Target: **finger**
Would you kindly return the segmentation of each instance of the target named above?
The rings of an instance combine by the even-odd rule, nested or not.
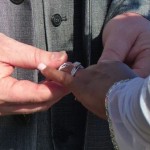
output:
[[[34,47],[14,40],[2,34],[0,34],[0,61],[6,63],[16,66],[24,68],[30,68],[32,69],[37,67],[37,66],[40,62],[44,62],[45,64],[51,66],[49,67],[55,68],[59,67],[61,64],[67,60],[67,56],[65,52],[47,52]]]
[[[144,30],[146,19],[139,15],[134,13],[124,13],[126,14],[122,14],[115,17],[107,23],[104,29],[103,34],[103,38],[104,50],[101,57],[100,56],[99,62],[102,60],[110,60],[119,61],[123,62],[126,58],[128,53],[136,40],[139,34],[142,30]],[[132,24],[132,29],[131,27]],[[138,23],[138,27],[137,25]]]
[[[134,71],[135,72],[142,77],[147,77],[150,73],[150,66],[149,68],[150,60],[150,50],[148,49],[146,50],[145,50],[140,53],[135,60],[133,66],[132,64],[132,68]]]
[[[129,46],[128,45],[128,44],[123,41],[126,39],[121,38],[118,42],[118,38],[114,37],[109,37],[109,38],[106,43],[104,47],[104,49],[100,58],[98,62],[101,62],[106,60],[115,61],[119,61],[123,62],[125,59],[131,47]],[[114,44],[117,43],[119,44]]]
[[[16,105],[11,104],[1,105],[0,108],[0,116],[8,115],[12,114],[10,115],[19,114],[29,114],[37,112],[45,111],[49,109],[54,103],[55,102],[44,102],[46,103],[34,104],[26,104],[28,105],[24,104],[20,104]]]
[[[69,72],[71,69],[71,67],[68,67],[68,71],[67,69],[66,72],[57,70],[49,67],[44,64],[40,64],[39,63],[38,68],[47,79],[50,80],[57,82],[61,84],[66,87],[74,86],[73,85],[73,78],[70,74]]]
[[[14,67],[8,64],[0,62],[0,79],[4,77],[8,76],[12,74],[14,70]]]
[[[8,78],[3,78],[0,82],[1,87],[0,92],[0,99],[1,97],[0,104],[7,102],[9,102],[22,104],[33,103],[39,103],[49,101],[56,101],[64,96],[66,93],[65,89],[60,85],[53,82],[44,82],[40,84],[37,84],[30,81],[24,80],[19,81],[11,77],[6,77]]]
[[[138,74],[142,77],[147,77],[150,73],[150,66],[149,68],[150,60],[150,42],[149,42],[150,37],[150,33],[148,30],[147,32],[141,33],[138,37],[138,38],[135,43],[127,57],[127,62],[129,62],[130,67]]]

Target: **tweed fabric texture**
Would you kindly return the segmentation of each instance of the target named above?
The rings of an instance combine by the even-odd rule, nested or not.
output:
[[[86,66],[96,63],[101,54],[103,48],[101,35],[105,24],[110,19],[118,14],[130,11],[141,14],[148,19],[150,19],[150,4],[149,0],[100,0],[102,1],[96,0],[93,1],[89,0],[47,0],[25,0],[21,5],[16,5],[10,2],[10,0],[0,0],[0,32],[1,32],[17,40],[37,47],[47,51],[58,51],[65,50],[68,52],[69,56],[72,61],[77,60],[81,61]],[[0,117],[0,149],[5,150],[84,150],[112,150],[113,146],[109,135],[108,124],[106,121],[100,119],[89,112],[79,103],[74,100],[74,95],[68,95],[46,112],[38,113],[24,117],[21,115]],[[19,79],[26,79],[38,82],[44,78],[36,71],[28,71],[17,67],[13,75],[13,76]],[[62,21],[60,27],[54,27],[51,21],[51,17],[55,14],[59,14],[63,17],[67,17],[67,21]]]

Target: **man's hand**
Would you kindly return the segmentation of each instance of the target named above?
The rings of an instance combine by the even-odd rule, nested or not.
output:
[[[90,66],[89,67],[85,69],[81,69],[76,73],[75,77],[71,77],[70,73],[73,67],[73,65],[68,67],[63,71],[59,71],[55,69],[49,67],[45,67],[45,68],[41,70],[43,74],[48,80],[52,80],[59,83],[74,94],[78,101],[82,103],[84,107],[88,108],[87,109],[95,114],[101,118],[106,119],[105,101],[106,95],[106,94],[111,86],[116,82],[122,80],[136,77],[136,76],[130,68],[126,65],[118,61],[107,61],[105,62],[101,62],[98,64]]]
[[[12,72],[13,74],[14,67],[19,67],[29,69],[36,69],[39,63],[43,62],[47,65],[53,68],[57,68],[63,63],[67,60],[67,55],[63,52],[52,52],[52,53],[40,50],[40,49],[18,42],[2,34],[0,34],[0,115],[17,114],[21,113],[22,114],[26,114],[35,112],[45,110],[47,109],[62,97],[64,96],[65,90],[62,86],[50,81],[44,81],[43,83],[39,84],[34,83],[30,81],[22,80],[19,81],[11,76]]]
[[[103,36],[104,50],[101,57],[98,62],[100,62],[104,60],[109,60],[120,61],[125,63],[129,66],[138,74],[143,77],[149,76],[150,72],[150,66],[149,68],[150,60],[150,21],[147,20],[143,17],[137,14],[133,13],[126,13],[117,16],[111,20],[107,23],[104,29]]]

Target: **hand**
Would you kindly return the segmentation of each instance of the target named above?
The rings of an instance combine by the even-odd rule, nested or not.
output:
[[[42,82],[44,83],[38,84],[34,83],[30,81],[21,80],[19,81],[16,79],[11,77],[11,75],[14,69],[14,67],[19,67],[29,69],[36,69],[39,63],[43,62],[47,65],[53,68],[57,68],[63,63],[67,60],[67,55],[63,52],[54,52],[52,53],[40,50],[40,49],[24,44],[16,41],[2,34],[0,34],[0,115],[19,114],[25,114],[32,113],[38,111],[46,110],[47,109],[62,97],[63,97],[65,92],[66,92],[64,88],[61,86],[53,82],[47,81]]]
[[[65,87],[67,89],[73,93],[78,100],[80,102],[89,110],[94,113],[101,118],[102,118],[106,119],[105,106],[105,100],[106,94],[111,86],[116,82],[125,79],[132,78],[136,77],[136,76],[131,69],[124,64],[120,62],[112,61],[108,61],[104,62],[100,62],[99,64],[91,66],[85,69],[80,69],[82,70],[78,71],[75,77],[72,77],[70,74],[71,71],[73,66],[72,67],[68,67],[68,70],[64,70],[67,72],[62,71],[58,71],[58,70],[47,67],[41,69],[42,73],[48,80],[52,80],[59,83]]]
[[[138,14],[132,13],[124,13],[126,14],[119,15],[114,18],[107,23],[104,29],[103,36],[104,50],[100,59],[99,58],[99,62],[105,60],[109,60],[120,61],[125,63],[129,66],[138,74],[143,77],[149,76],[150,72],[150,66],[149,68],[150,60],[150,21],[146,20],[145,18]]]

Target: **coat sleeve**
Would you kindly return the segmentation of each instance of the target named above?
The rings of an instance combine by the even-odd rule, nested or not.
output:
[[[108,114],[110,131],[111,131],[112,140],[116,149],[127,150],[148,150],[150,146],[150,75],[149,77],[145,79],[141,78],[137,78],[130,80],[126,82],[120,82],[113,86],[108,94],[106,101],[107,108]]]
[[[147,19],[150,20],[150,0],[112,0],[112,1],[109,8],[106,20],[106,22],[109,21],[109,20],[117,15],[124,13],[131,12],[137,13],[141,15]]]

